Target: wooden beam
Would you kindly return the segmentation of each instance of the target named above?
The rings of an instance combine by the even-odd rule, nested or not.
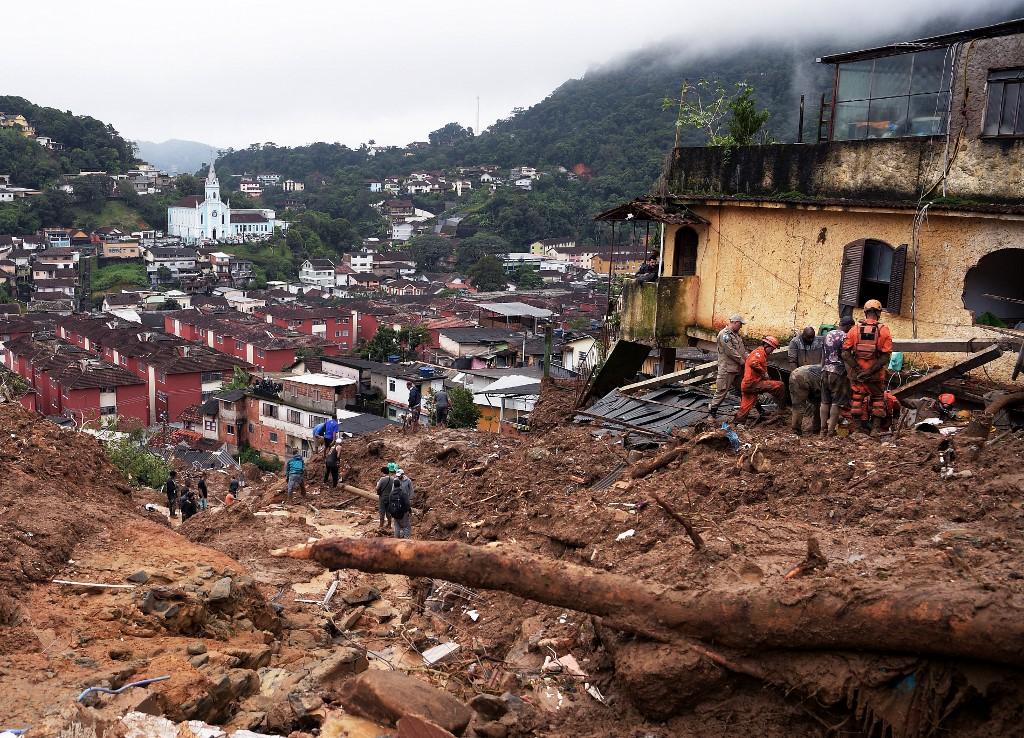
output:
[[[900,387],[892,393],[898,397],[904,396],[927,386],[986,364],[1000,357],[1003,353],[1001,347],[994,345],[985,350],[941,368]]]
[[[667,385],[674,384],[683,380],[701,376],[717,370],[717,360],[679,371],[674,372],[638,382],[618,388],[620,393],[627,394],[650,390]]]

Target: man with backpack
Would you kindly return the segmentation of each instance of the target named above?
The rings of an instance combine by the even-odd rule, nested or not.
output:
[[[393,522],[395,538],[411,538],[411,505],[413,490],[412,483],[403,470],[399,468],[393,481],[388,503],[388,512]]]
[[[305,496],[304,477],[304,463],[300,453],[297,449],[286,465],[287,493],[287,499],[290,503],[294,488],[298,487],[303,497]]]
[[[398,468],[397,463],[391,462],[382,468],[383,475],[377,482],[375,486],[375,490],[378,495],[379,524],[381,528],[385,528],[387,524],[391,522],[391,517],[389,511],[389,500],[391,492],[395,482],[395,478]]]

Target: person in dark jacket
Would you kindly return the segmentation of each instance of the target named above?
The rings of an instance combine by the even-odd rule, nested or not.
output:
[[[411,538],[411,504],[413,497],[413,484],[402,468],[398,468],[394,480],[391,495],[398,495],[404,512],[401,516],[393,519],[394,537],[399,538]]]
[[[196,514],[198,509],[198,503],[194,492],[186,484],[183,488],[182,494],[179,501],[182,519],[183,522]]]
[[[330,478],[332,488],[337,488],[339,479],[340,462],[339,457],[339,450],[337,444],[332,444],[328,450],[325,459],[324,474],[323,481],[325,485]]]
[[[420,420],[422,397],[422,392],[420,386],[410,381],[407,382],[408,396],[408,403],[410,415],[410,425],[409,429],[414,433],[418,430]]]
[[[381,528],[385,528],[391,522],[391,518],[388,512],[388,501],[393,487],[395,483],[395,475],[398,469],[398,465],[392,461],[382,468],[383,475],[377,482],[375,486],[375,490],[378,496],[379,524]]]
[[[204,510],[208,509],[208,495],[207,478],[205,473],[202,473],[197,484],[199,495],[198,499],[199,509]]]
[[[164,486],[164,490],[166,494],[168,509],[169,507],[169,514],[172,518],[176,513],[178,493],[176,482],[176,471],[172,470],[169,474],[168,478]]]

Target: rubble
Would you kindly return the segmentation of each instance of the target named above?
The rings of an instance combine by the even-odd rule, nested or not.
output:
[[[581,738],[611,735],[822,734],[827,724],[856,735],[862,723],[910,738],[938,729],[971,738],[1015,732],[1024,700],[1018,681],[1021,543],[1024,439],[996,432],[996,443],[903,430],[881,438],[801,439],[778,427],[738,431],[745,455],[759,458],[740,467],[721,428],[699,427],[656,444],[626,449],[615,435],[566,424],[558,393],[538,406],[539,427],[527,438],[449,430],[405,436],[391,430],[343,444],[345,481],[371,490],[383,461],[399,460],[417,486],[412,541],[396,543],[378,533],[376,506],[350,493],[321,486],[312,462],[308,498],[283,506],[276,475],[255,475],[237,502],[169,527],[144,512],[160,493],[127,488],[90,438],[67,434],[17,409],[0,407],[0,427],[19,438],[0,447],[7,478],[0,477],[0,507],[8,517],[0,535],[1,581],[12,596],[0,599],[0,666],[11,695],[0,700],[6,723],[54,736],[71,724],[113,726],[127,714],[150,713],[149,733],[214,730],[210,735],[444,735]],[[430,553],[408,555],[403,574],[358,570],[345,560],[331,573],[312,561],[272,557],[270,551],[308,542],[343,537],[367,552],[428,544]],[[112,688],[163,674],[171,678],[115,695],[94,694],[72,709],[74,698],[90,685]],[[521,561],[513,587],[498,579],[504,554]],[[53,585],[50,580],[124,584],[132,589]],[[607,576],[623,584],[621,601],[600,589]],[[943,439],[955,449],[954,474],[943,479],[948,460]],[[578,594],[569,585],[582,577],[598,589]],[[637,474],[675,449],[674,456],[645,474]],[[417,699],[395,704],[405,689]]]

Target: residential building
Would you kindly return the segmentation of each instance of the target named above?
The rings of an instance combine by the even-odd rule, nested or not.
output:
[[[479,319],[482,326],[496,328],[502,328],[508,331],[514,331],[527,330],[534,333],[538,333],[542,324],[552,318],[554,312],[544,308],[540,308],[521,302],[494,302],[492,303],[478,303]]]
[[[147,331],[138,325],[107,316],[67,315],[55,320],[57,336],[134,374],[146,383],[150,422],[176,421],[185,409],[201,404],[222,386],[222,382],[231,377],[235,367],[252,369],[246,362],[203,346],[191,344],[174,337]]]
[[[382,213],[385,217],[394,218],[402,218],[415,215],[415,210],[413,202],[407,199],[395,199],[385,201],[383,206]]]
[[[1024,20],[823,57],[818,61],[831,67],[833,95],[816,141],[722,149],[717,147],[675,149],[664,179],[666,195],[655,200],[642,198],[601,213],[600,219],[656,222],[665,226],[658,282],[624,284],[620,319],[625,337],[669,347],[711,340],[733,311],[745,314],[749,335],[790,335],[807,325],[834,325],[844,312],[858,316],[866,300],[877,299],[898,346],[905,337],[990,338],[992,317],[1011,327],[1024,320],[1020,275],[1024,272],[1024,181],[1024,116],[1015,115],[1024,71]],[[1014,360],[1007,356],[985,368],[994,377],[1008,377]],[[950,360],[940,355],[925,353],[911,357],[925,365]]]
[[[105,295],[102,307],[103,312],[109,312],[114,310],[135,309],[142,310],[144,294],[137,292],[122,292],[118,293],[110,293]]]
[[[400,241],[408,241],[416,234],[416,224],[407,222],[392,222],[390,230],[390,236],[393,240]]]
[[[299,356],[307,352],[333,354],[339,351],[336,345],[316,336],[309,336],[287,329],[271,325],[253,316],[240,313],[219,313],[207,315],[197,310],[185,310],[167,313],[164,317],[164,329],[168,334],[201,344],[266,371],[276,372],[294,364]]]
[[[322,339],[336,346],[342,351],[349,351],[355,348],[362,337],[371,337],[376,332],[377,320],[357,310],[332,307],[314,308],[285,305],[272,305],[255,310],[256,315],[268,323]],[[360,327],[365,327],[367,332],[362,332]]]
[[[336,283],[336,278],[335,265],[331,260],[324,258],[318,259],[306,259],[300,267],[299,274],[299,280],[302,284],[320,287],[333,287]]]
[[[415,282],[404,279],[395,279],[383,284],[380,291],[390,295],[401,296],[423,295],[426,291],[427,285],[421,282]]]
[[[239,191],[246,196],[256,199],[260,198],[263,193],[263,188],[261,184],[253,180],[246,179],[242,179],[239,185]]]
[[[541,239],[530,244],[530,251],[531,253],[543,256],[549,255],[549,251],[554,250],[568,248],[572,248],[576,246],[576,241],[574,237],[564,237],[558,238]]]
[[[348,264],[352,270],[358,273],[367,273],[373,270],[374,256],[373,252],[364,250],[359,252],[349,252],[344,255],[344,262]]]
[[[175,247],[160,247],[154,246],[145,250],[144,257],[148,276],[152,284],[165,284],[178,281],[184,274],[193,274],[197,272],[197,253],[194,249]]]
[[[100,246],[100,257],[108,259],[136,259],[142,257],[142,250],[139,243],[135,241],[121,242],[123,241],[103,241]]]
[[[634,276],[645,261],[646,255],[643,249],[632,249],[628,250],[615,250],[611,252],[595,253],[592,258],[590,268],[599,275],[607,277],[610,273],[614,276]]]
[[[282,184],[282,190],[285,192],[302,192],[305,188],[304,183],[290,179],[286,179]]]
[[[351,379],[331,376],[326,374],[306,374],[280,378],[281,391],[273,395],[251,392],[246,403],[247,424],[246,429],[248,443],[257,450],[283,459],[297,450],[304,457],[309,458],[314,447],[313,428],[330,418],[350,414],[344,408],[355,399],[356,382]]]
[[[398,420],[403,413],[407,413],[409,408],[409,382],[420,387],[423,402],[426,403],[430,395],[440,390],[448,373],[444,368],[428,364],[415,363],[385,364],[383,370],[386,385],[385,398],[385,417],[391,420]],[[421,413],[420,424],[429,425],[428,413]]]
[[[40,340],[24,336],[6,343],[6,350],[2,356],[4,365],[24,378],[35,390],[35,408],[39,413],[50,416],[68,416],[80,424],[116,417],[137,420],[145,425],[150,424],[145,382],[134,374],[121,367],[100,359],[81,348],[61,340]]]

